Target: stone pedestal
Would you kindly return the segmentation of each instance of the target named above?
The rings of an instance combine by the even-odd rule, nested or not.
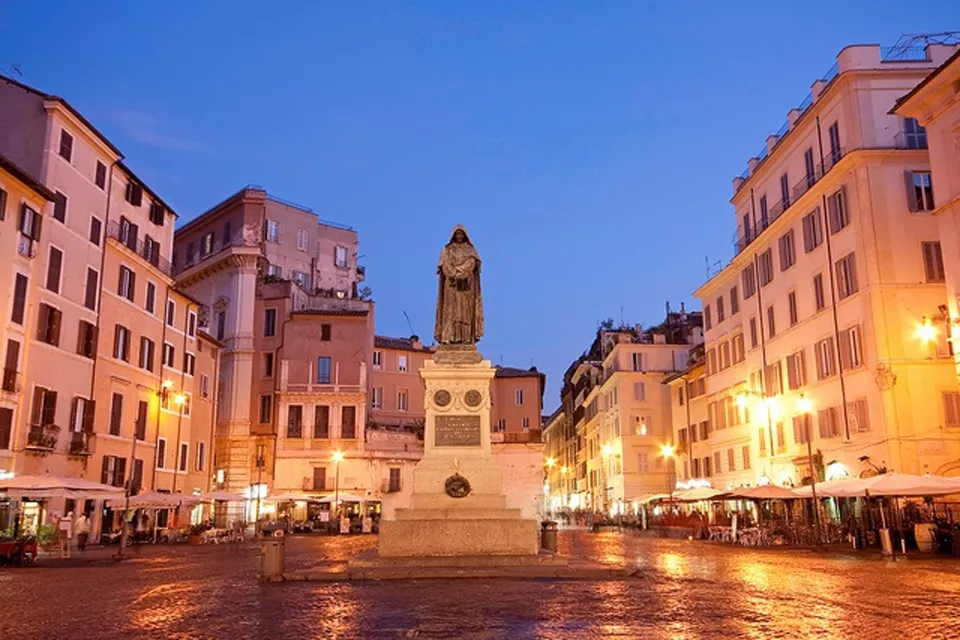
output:
[[[500,468],[490,451],[490,382],[495,374],[495,369],[472,348],[442,348],[420,371],[425,384],[426,414],[424,456],[415,468],[410,508],[397,509],[393,519],[380,522],[379,557],[411,557],[515,556],[536,555],[538,550],[538,526],[535,520],[521,518],[520,509],[507,509]]]

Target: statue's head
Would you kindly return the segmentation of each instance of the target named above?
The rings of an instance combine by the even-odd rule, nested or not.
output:
[[[454,229],[450,240],[450,244],[472,244],[465,228],[463,225],[457,225]]]

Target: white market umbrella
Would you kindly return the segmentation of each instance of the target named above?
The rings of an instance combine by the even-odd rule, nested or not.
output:
[[[840,479],[816,483],[815,487],[818,498],[825,497],[843,497],[842,493],[844,487],[858,481],[857,479],[849,478]],[[803,498],[812,498],[812,489],[811,485],[805,485],[792,490],[796,496]]]
[[[727,492],[707,487],[696,487],[696,488],[676,493],[672,496],[674,500],[682,502],[696,502],[706,500],[711,500],[716,499],[721,496],[725,496]]]
[[[204,500],[199,496],[180,494],[174,494],[154,492],[148,492],[129,497],[129,503],[124,499],[120,499],[112,500],[108,503],[110,507],[117,508],[122,508],[126,505],[131,509],[161,509],[176,508],[180,506],[192,507]]]
[[[955,479],[938,476],[904,474],[892,472],[870,478],[858,480],[846,487],[840,489],[842,497],[877,496],[939,496],[960,493],[960,483]]]
[[[671,495],[667,493],[658,493],[660,494],[655,494],[643,496],[637,500],[638,503],[645,504],[652,502],[670,499]]]
[[[261,499],[265,501],[281,503],[284,502],[316,502],[317,500],[301,493],[295,493],[289,492],[268,496]]]
[[[735,498],[751,500],[772,500],[776,499],[783,500],[800,498],[795,492],[789,489],[772,485],[766,485],[766,486],[748,487],[737,489],[730,493],[730,498]]]
[[[64,497],[74,499],[101,499],[121,496],[125,493],[123,488],[94,482],[78,478],[72,478],[50,475],[34,475],[29,474],[14,476],[0,481],[0,491],[4,491],[12,498],[49,498]]]
[[[341,502],[368,502],[367,498],[347,492],[341,492],[337,495],[332,494],[318,500],[317,501],[321,503],[333,503],[337,498]]]

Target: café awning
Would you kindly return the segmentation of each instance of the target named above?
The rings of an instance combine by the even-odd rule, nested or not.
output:
[[[70,499],[102,499],[123,496],[124,488],[94,482],[82,479],[43,474],[24,474],[0,480],[0,490],[15,499],[28,498],[58,498],[62,497]]]

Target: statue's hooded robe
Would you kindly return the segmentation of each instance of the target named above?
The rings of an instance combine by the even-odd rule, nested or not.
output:
[[[439,344],[475,344],[483,334],[484,324],[480,279],[481,261],[477,252],[470,240],[465,227],[457,225],[454,229],[450,240],[441,253],[438,265],[439,287],[434,336]],[[466,239],[462,242],[456,242],[454,238],[457,231],[462,231]]]

